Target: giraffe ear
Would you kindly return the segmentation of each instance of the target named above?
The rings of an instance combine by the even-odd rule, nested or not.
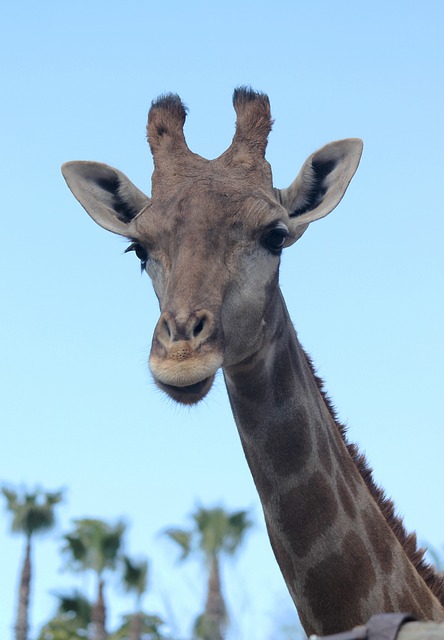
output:
[[[289,215],[289,222],[288,226],[291,234],[290,244],[299,238],[307,228],[310,223],[327,215],[336,207],[342,198],[359,164],[364,143],[359,139],[346,139],[328,144],[310,156],[304,164],[298,176],[288,188],[279,191],[281,203],[286,209]]]
[[[114,233],[127,237],[135,237],[133,219],[152,201],[144,194],[120,171],[105,164],[87,161],[73,161],[65,163],[62,167],[62,173],[72,193],[92,218],[102,227]]]

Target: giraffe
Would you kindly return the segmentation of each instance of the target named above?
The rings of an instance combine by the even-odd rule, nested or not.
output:
[[[307,634],[332,634],[363,623],[374,613],[408,611],[423,619],[444,621],[444,582],[423,559],[423,550],[417,549],[415,535],[407,533],[390,500],[375,483],[365,457],[348,441],[308,357],[299,342],[280,291],[278,277],[281,252],[301,237],[311,223],[329,214],[339,204],[359,163],[363,144],[358,138],[332,142],[309,156],[289,188],[275,189],[265,152],[272,123],[268,97],[243,86],[234,91],[233,102],[237,117],[234,137],[226,152],[210,161],[190,151],[184,138],[185,108],[178,95],[166,94],[152,103],[148,116],[147,135],[154,162],[151,198],[143,194],[121,171],[97,162],[68,162],[61,169],[72,193],[98,225],[131,241],[126,251],[134,251],[152,280],[161,313],[153,335],[149,365],[156,384],[175,401],[192,406],[209,392],[216,373],[221,367],[243,449],[259,495],[272,548]]]

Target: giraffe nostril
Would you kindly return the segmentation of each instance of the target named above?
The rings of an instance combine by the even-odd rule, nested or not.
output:
[[[172,344],[181,341],[193,341],[193,349],[196,349],[211,336],[214,328],[214,322],[211,312],[203,310],[199,310],[188,315],[187,322],[183,321],[178,314],[174,315],[168,311],[164,312],[159,319],[156,331],[156,336],[165,347],[170,348]]]
[[[204,327],[205,322],[205,318],[201,318],[196,325],[193,330],[193,336],[197,338],[202,331]]]
[[[174,318],[166,311],[160,318],[156,330],[156,334],[160,341],[168,345],[175,337],[177,331]]]

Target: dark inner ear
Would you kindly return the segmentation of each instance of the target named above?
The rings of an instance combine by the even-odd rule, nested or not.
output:
[[[96,178],[96,184],[103,190],[110,194],[111,205],[116,214],[116,217],[123,222],[128,223],[139,213],[139,209],[135,205],[130,198],[126,197],[124,185],[121,182],[118,175],[113,173],[109,173]]]
[[[311,166],[311,172],[307,177],[301,189],[301,193],[298,193],[296,206],[289,217],[296,217],[314,209],[320,204],[329,187],[325,184],[326,177],[333,171],[337,164],[337,159],[322,160],[315,157],[312,161]]]

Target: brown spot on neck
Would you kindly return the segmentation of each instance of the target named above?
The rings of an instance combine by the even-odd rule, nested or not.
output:
[[[303,587],[307,599],[311,604],[314,618],[318,620],[319,625],[315,632],[325,635],[347,630],[358,624],[362,624],[361,605],[376,582],[376,576],[368,553],[364,544],[356,534],[350,533],[345,538],[340,550],[334,551],[309,570]],[[353,553],[349,553],[349,549],[353,549]]]
[[[306,556],[323,533],[335,522],[338,511],[337,501],[326,477],[321,472],[315,472],[307,481],[300,484],[295,488],[290,490],[279,498],[278,509],[278,521],[282,530],[289,541],[293,552],[296,556],[301,558]]]
[[[295,421],[290,430],[285,423],[277,423],[265,442],[265,452],[270,460],[276,474],[282,477],[297,476],[304,468],[308,461],[313,448],[313,438],[310,431],[307,427],[308,422],[305,410],[300,406],[293,417]]]

